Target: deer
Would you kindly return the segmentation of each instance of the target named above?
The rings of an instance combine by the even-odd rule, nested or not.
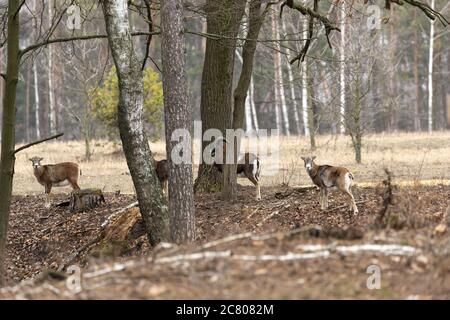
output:
[[[160,160],[154,160],[154,167],[162,188],[166,195],[168,195],[168,164],[167,159],[164,159]]]
[[[42,165],[41,162],[44,158],[38,157],[34,157],[29,159],[32,163],[34,174],[38,182],[45,187],[46,200],[45,207],[48,208],[51,206],[50,195],[52,187],[62,187],[67,186],[70,184],[73,190],[79,190],[80,188],[78,184],[78,177],[79,173],[82,174],[79,170],[78,164],[71,162],[65,162],[56,164],[52,164]]]
[[[245,153],[239,157],[237,163],[237,174],[245,177],[252,182],[256,189],[255,200],[261,200],[261,196],[260,185],[259,181],[260,179],[261,166],[259,157],[252,153]],[[213,165],[221,174],[223,171],[223,164],[216,162],[216,151],[215,153],[216,146],[211,151],[211,155],[214,159]],[[223,145],[223,154],[226,155],[226,150],[227,140],[223,138],[218,142],[222,141]]]
[[[328,209],[328,193],[330,189],[336,188],[340,191],[347,197],[349,204],[349,209],[353,211],[355,215],[359,212],[353,195],[351,191],[351,186],[353,185],[354,177],[352,173],[347,168],[327,165],[318,165],[314,162],[316,155],[311,157],[300,157],[304,162],[305,169],[313,182],[320,190],[320,203],[322,211]]]

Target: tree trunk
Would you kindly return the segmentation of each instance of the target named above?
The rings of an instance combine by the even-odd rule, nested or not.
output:
[[[308,112],[307,119],[308,117],[308,122],[309,134],[311,151],[314,151],[316,149],[315,128],[316,130],[315,120],[316,98],[316,92],[315,94],[313,79],[311,79],[307,85],[308,87],[309,85],[309,101],[308,105],[309,105],[307,112]]]
[[[257,134],[259,131],[259,125],[258,118],[255,105],[254,94],[255,90],[254,89],[254,81],[252,76],[250,83],[250,92],[249,90],[250,98],[251,111],[253,122],[254,128]]]
[[[35,60],[33,62],[34,86],[35,100],[35,126],[36,138],[38,141],[41,137],[40,130],[40,123],[39,119],[40,113],[40,107],[39,92],[38,79],[37,64]]]
[[[243,47],[242,58],[242,67],[238,83],[234,91],[233,129],[243,129],[244,124],[245,104],[247,100],[247,93],[248,93],[252,78],[254,56],[256,51],[257,42],[251,39],[257,39],[264,19],[261,12],[262,0],[251,0],[250,5],[248,31],[246,36],[246,40]]]
[[[361,104],[362,102],[360,98],[359,87],[359,83],[357,83],[358,88],[357,89],[357,93],[355,99],[355,107],[353,111],[353,115],[354,135],[355,136],[354,141],[355,157],[355,161],[359,164],[361,163],[362,159],[361,153],[362,151],[362,139],[361,116]]]
[[[30,125],[29,121],[30,107],[30,90],[31,84],[32,70],[32,66],[30,62],[28,62],[27,67],[27,72],[25,82],[26,89],[25,90],[25,106],[24,110],[25,130],[25,139],[26,143],[30,143]]]
[[[7,45],[7,66],[3,105],[1,144],[0,177],[0,286],[4,284],[5,278],[5,265],[6,251],[7,233],[10,209],[15,158],[14,153],[15,144],[16,98],[16,92],[18,80],[19,64],[19,16],[18,11],[20,7],[20,0],[8,0]]]
[[[188,102],[188,94],[186,72],[185,49],[185,38],[183,22],[183,9],[182,0],[163,0],[161,8],[161,51],[163,72],[162,73],[163,82],[166,142],[166,151],[168,156],[169,170],[169,182],[168,180],[170,226],[172,242],[181,243],[191,242],[195,240],[195,212],[193,188],[191,141],[189,133],[192,119],[192,110]],[[180,164],[173,156],[174,148],[178,143],[172,136],[177,134],[177,130],[183,130],[183,143],[190,150],[183,150],[183,160]]]
[[[35,111],[35,137],[37,141],[41,138],[40,123],[40,109],[39,88],[37,64],[38,55],[33,60],[33,67],[34,93],[35,101],[34,99]],[[37,19],[34,19],[33,28],[33,40],[36,41],[37,35],[36,35],[38,30]],[[37,0],[33,0],[33,11],[36,11],[37,7]]]
[[[428,130],[431,135],[433,128],[433,72],[434,52],[434,48],[435,26],[435,21],[430,19],[430,32],[429,55],[428,78]],[[435,0],[431,0],[431,8],[434,9],[435,5]]]
[[[300,135],[302,134],[300,121],[298,109],[298,105],[296,97],[294,81],[294,74],[292,69],[292,65],[289,63],[287,63],[288,77],[289,81],[290,95],[292,105],[294,116],[295,125],[296,125],[297,134]],[[286,36],[286,29],[284,19],[281,20],[281,24],[283,35],[284,36]],[[291,59],[289,50],[286,50],[286,52],[287,60],[290,61]]]
[[[218,129],[225,138],[226,130],[233,128],[232,87],[236,40],[240,23],[245,7],[245,1],[237,0],[208,0],[205,7],[207,23],[207,33],[223,36],[223,38],[217,39],[207,38],[204,64],[202,74],[201,97],[201,104],[202,134],[209,129]],[[214,192],[220,190],[220,174],[213,166],[202,163],[200,167],[194,190],[202,192]],[[222,180],[222,195],[227,199],[236,197],[234,179],[229,179],[234,173],[229,169],[230,165],[224,165]],[[210,142],[202,141],[202,153]]]
[[[130,32],[130,26],[128,16],[127,0],[106,0],[102,2],[109,44],[115,64],[119,82],[119,93],[118,116],[119,130],[124,152],[136,192],[141,214],[146,226],[146,230],[150,243],[154,245],[162,241],[167,241],[169,237],[168,218],[168,209],[166,201],[163,196],[161,188],[153,166],[153,158],[149,146],[143,123],[143,88],[141,64],[136,55]]]
[[[281,50],[280,45],[277,40],[274,45],[275,45],[275,52],[274,50],[275,58],[275,86],[278,87],[278,100],[281,105],[281,109],[283,118],[283,126],[286,136],[290,136],[290,127],[288,113],[285,96],[284,86],[283,73],[281,61]],[[276,39],[280,38],[279,26],[276,11],[272,11],[272,38]]]
[[[54,135],[56,131],[56,116],[54,99],[53,84],[53,50],[52,46],[48,46],[48,89],[49,111],[50,135]],[[52,26],[53,12],[53,0],[48,0],[48,10],[49,30]]]
[[[303,118],[304,132],[305,136],[310,136],[310,123],[308,115],[309,114],[308,99],[308,79],[307,75],[308,69],[306,58],[301,64],[302,89],[302,114]],[[308,21],[305,16],[303,19],[303,38],[307,40],[308,34]]]
[[[249,134],[253,131],[253,115],[252,113],[254,101],[252,101],[253,99],[252,88],[251,90],[253,79],[253,75],[252,77],[251,75],[249,88],[245,96],[249,95],[248,96],[245,100],[245,106],[244,110],[245,118],[245,131],[248,135]],[[236,51],[236,56],[239,60],[242,65],[243,63],[243,58],[239,51],[237,49]],[[236,113],[236,103],[234,109],[233,113]]]
[[[340,61],[339,65],[340,71],[340,109],[339,113],[340,129],[340,133],[343,134],[345,133],[345,116],[346,94],[346,68],[345,64],[346,56],[346,12],[346,8],[345,1],[342,1],[342,7],[340,13],[340,18],[341,30],[340,37],[341,35],[340,42]]]
[[[415,87],[415,94],[414,117],[414,131],[418,132],[421,131],[421,125],[420,102],[420,89],[419,66],[419,46],[418,30],[418,26],[414,26],[414,38],[413,61],[413,68]],[[417,18],[417,10],[414,10],[414,20],[418,19]]]

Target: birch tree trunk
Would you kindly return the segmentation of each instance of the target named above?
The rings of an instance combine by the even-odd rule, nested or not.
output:
[[[48,46],[48,83],[49,105],[49,111],[50,135],[54,135],[56,131],[56,114],[54,101],[53,82],[53,51],[52,46]],[[53,27],[52,26],[53,12],[53,0],[48,0],[48,12],[49,28]]]
[[[4,284],[5,278],[5,266],[6,250],[7,234],[11,201],[13,179],[15,158],[14,154],[15,142],[16,101],[16,92],[19,74],[19,16],[18,11],[20,7],[20,0],[8,0],[7,20],[7,62],[6,77],[3,101],[2,130],[1,135],[0,181],[0,286]]]
[[[431,135],[433,128],[433,72],[434,52],[434,48],[435,26],[435,20],[430,20],[430,32],[429,55],[428,78],[428,130]],[[434,9],[435,7],[435,0],[431,0],[431,8]]]
[[[305,136],[310,136],[310,126],[308,106],[308,85],[307,73],[308,71],[306,58],[301,64],[302,91],[302,110],[303,120],[304,132]],[[306,16],[303,19],[303,39],[307,39],[308,35],[308,22]]]
[[[252,76],[250,83],[250,92],[249,90],[250,99],[251,113],[253,121],[254,128],[256,132],[257,134],[259,130],[259,126],[257,114],[255,105],[254,94],[254,81]]]
[[[415,93],[414,116],[414,129],[417,133],[421,131],[420,103],[420,90],[419,67],[419,46],[418,30],[418,26],[415,26],[414,31],[414,38],[413,61],[413,68],[415,87]],[[417,18],[417,10],[414,10],[414,20],[418,19]]]
[[[296,97],[294,82],[294,76],[291,63],[287,63],[288,76],[289,82],[290,92],[290,96],[292,104],[294,115],[294,119],[298,135],[302,134],[300,121],[298,109],[298,105]],[[284,37],[286,34],[286,28],[284,20],[285,19],[281,19],[281,24],[283,35]],[[288,62],[289,61],[291,60],[290,52],[288,49],[286,52]]]
[[[102,4],[109,44],[115,64],[119,82],[119,93],[118,116],[119,130],[125,155],[136,192],[141,214],[146,226],[146,230],[150,243],[154,245],[162,241],[167,241],[169,237],[168,210],[153,164],[153,158],[149,146],[143,123],[143,103],[144,99],[141,63],[137,58],[131,36],[130,29],[127,0],[104,0]]]
[[[289,118],[288,115],[286,103],[285,96],[283,81],[283,76],[281,62],[281,58],[280,45],[277,41],[273,44],[275,45],[274,58],[275,79],[276,97],[276,102],[278,106],[281,104],[281,108],[283,119],[283,123],[284,131],[287,136],[290,136]],[[279,32],[277,15],[276,11],[272,11],[272,35],[273,39],[279,39]]]
[[[188,94],[186,72],[185,49],[185,40],[183,20],[183,9],[182,0],[162,0],[161,5],[161,45],[163,89],[164,94],[166,143],[166,151],[168,156],[169,170],[169,210],[171,237],[173,242],[180,243],[195,241],[195,212],[193,188],[192,163],[192,150],[185,150],[188,161],[176,164],[171,154],[178,141],[172,141],[172,135],[178,130],[184,130],[185,146],[191,147],[190,130],[192,115],[192,110],[188,103]]]
[[[39,120],[40,112],[39,87],[38,76],[37,64],[36,60],[38,59],[37,55],[33,60],[33,66],[34,94],[35,99],[34,103],[35,107],[35,135],[37,140],[41,139],[40,124],[40,118]],[[34,19],[33,24],[33,40],[36,41],[36,34],[38,29],[37,24],[37,19]],[[37,0],[33,0],[33,11],[35,12],[37,8]]]
[[[30,125],[29,121],[30,107],[30,90],[32,74],[32,66],[30,62],[28,62],[27,65],[27,70],[25,84],[25,106],[24,110],[25,126],[25,140],[28,144],[30,141]]]
[[[38,77],[37,66],[36,61],[37,57],[33,60],[33,64],[34,84],[35,104],[35,126],[36,138],[38,141],[41,137],[40,128],[40,118],[39,120],[40,112],[40,105],[39,94]]]
[[[343,1],[340,13],[341,30],[340,35],[341,35],[340,42],[340,66],[339,64],[340,72],[340,113],[339,111],[340,117],[340,133],[343,134],[345,133],[345,116],[346,94],[346,82],[345,65],[346,55],[345,51],[346,45],[346,8],[345,1]]]

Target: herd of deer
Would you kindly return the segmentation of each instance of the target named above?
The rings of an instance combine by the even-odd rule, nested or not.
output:
[[[349,209],[356,214],[358,211],[354,197],[351,190],[354,178],[352,174],[347,168],[327,165],[317,165],[314,161],[316,157],[300,157],[304,162],[305,169],[313,182],[320,190],[320,201],[321,209],[324,210],[328,208],[328,196],[329,190],[336,188],[346,196],[349,204]],[[32,163],[35,177],[39,183],[45,187],[46,201],[45,205],[48,209],[51,205],[50,200],[50,194],[52,187],[61,187],[70,185],[75,190],[80,189],[78,182],[78,176],[81,175],[78,164],[71,162],[66,162],[55,164],[41,165],[42,157],[34,157],[29,159]],[[260,159],[255,155],[251,153],[246,153],[238,159],[237,170],[237,174],[242,174],[250,180],[256,187],[256,200],[261,199],[259,179],[261,170]],[[166,159],[154,162],[154,167],[162,188],[167,195],[168,173],[168,163]],[[217,168],[220,173],[223,169],[223,165],[215,161],[213,165]],[[216,159],[215,147],[211,152],[211,156]],[[226,140],[223,145],[225,153]]]

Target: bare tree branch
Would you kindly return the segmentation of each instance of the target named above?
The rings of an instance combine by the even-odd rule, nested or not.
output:
[[[14,153],[15,154],[23,150],[38,144],[45,142],[49,140],[56,139],[64,135],[64,133],[59,133],[59,134],[46,138],[30,143],[23,146],[15,150]]]

